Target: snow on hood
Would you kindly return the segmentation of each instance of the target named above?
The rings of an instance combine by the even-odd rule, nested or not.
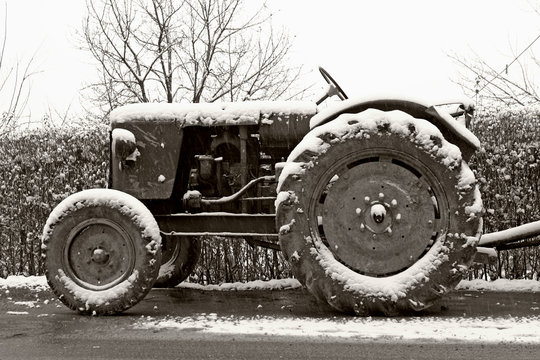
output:
[[[247,102],[201,103],[143,103],[126,105],[113,110],[110,115],[111,123],[116,124],[131,122],[160,121],[169,122],[177,122],[179,126],[192,126],[197,125],[212,126],[235,125],[258,125],[261,119],[266,118],[273,114],[282,116],[294,114],[311,116],[317,112],[317,105],[312,102],[290,101],[253,101]]]

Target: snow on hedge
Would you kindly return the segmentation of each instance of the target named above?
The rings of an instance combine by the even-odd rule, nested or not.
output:
[[[262,119],[267,119],[270,115],[285,116],[293,114],[304,115],[314,115],[317,111],[316,104],[312,102],[290,101],[250,101],[252,102],[212,103],[148,103],[132,104],[116,108],[110,115],[111,123],[119,124],[129,122],[164,121],[177,122],[179,126],[187,126],[202,125],[206,126],[225,125],[259,125]]]

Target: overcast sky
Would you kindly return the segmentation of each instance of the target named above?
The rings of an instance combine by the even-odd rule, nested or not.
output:
[[[443,97],[459,94],[460,90],[449,79],[454,76],[455,66],[446,55],[452,52],[462,55],[471,55],[473,50],[498,69],[513,59],[512,48],[518,53],[540,34],[540,16],[532,11],[527,0],[456,0],[450,1],[420,0],[396,1],[387,0],[367,1],[345,0],[267,0],[268,5],[274,14],[276,24],[287,26],[294,39],[293,60],[304,65],[306,70],[313,70],[312,80],[324,84],[315,73],[318,65],[324,65],[350,96],[387,92],[409,92],[419,96],[438,94]],[[85,11],[84,0],[0,0],[0,4],[8,6],[8,52],[11,57],[25,58],[37,51],[36,65],[42,72],[33,78],[30,108],[33,117],[40,116],[50,106],[63,111],[71,104],[73,111],[79,108],[79,89],[92,79],[92,62],[89,55],[77,49],[76,32],[80,27]],[[540,48],[540,40],[533,48]],[[2,5],[0,13],[5,13]]]

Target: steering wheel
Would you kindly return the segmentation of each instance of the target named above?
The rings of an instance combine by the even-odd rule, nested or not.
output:
[[[324,68],[319,66],[319,70],[321,74],[324,79],[331,87],[327,95],[328,96],[338,95],[338,96],[341,100],[345,100],[349,98],[348,97],[338,84]]]

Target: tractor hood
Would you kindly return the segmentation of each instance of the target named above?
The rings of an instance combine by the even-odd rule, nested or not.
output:
[[[287,101],[249,101],[247,102],[215,103],[142,103],[123,106],[112,111],[110,115],[111,125],[115,125],[127,123],[156,122],[174,122],[178,127],[197,126],[219,126],[242,125],[259,125],[272,116],[302,115],[311,117],[317,113],[317,105],[313,102]]]

